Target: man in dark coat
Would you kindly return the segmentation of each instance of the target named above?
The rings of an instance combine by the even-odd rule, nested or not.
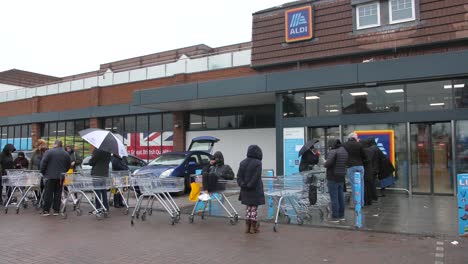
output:
[[[256,145],[249,145],[247,153],[247,158],[241,161],[237,175],[237,182],[241,189],[240,192],[239,199],[241,203],[247,206],[246,213],[246,233],[250,233],[252,227],[254,233],[259,232],[259,224],[257,220],[257,210],[259,205],[265,204],[265,199],[263,187],[263,183],[261,178],[262,168],[262,163],[261,161],[263,156],[261,148]]]
[[[350,133],[348,136],[348,141],[342,146],[346,149],[348,153],[347,176],[351,184],[353,194],[355,193],[354,182],[355,184],[354,177],[357,171],[360,175],[360,182],[363,183],[364,173],[364,163],[367,162],[366,155],[362,146],[358,141],[358,137],[356,133]],[[361,197],[360,201],[362,207],[364,204],[364,191],[361,191]]]
[[[54,143],[54,148],[46,151],[41,161],[40,170],[46,180],[45,184],[45,188],[43,210],[43,216],[47,216],[50,215],[49,211],[52,205],[54,212],[55,217],[59,214],[61,199],[62,190],[63,174],[67,172],[70,168],[71,162],[69,154],[64,150],[62,145],[62,141],[56,140]]]
[[[328,190],[330,195],[332,214],[330,221],[334,222],[338,222],[340,220],[345,220],[344,215],[344,209],[345,205],[344,198],[344,187],[346,172],[346,167],[348,159],[348,153],[342,145],[339,139],[335,139],[330,142],[331,149],[326,160],[325,164]]]
[[[105,177],[109,177],[109,164],[111,160],[111,153],[101,150],[95,149],[89,162],[92,167],[91,174],[92,176]],[[107,195],[107,190],[96,190],[96,193],[100,198],[106,210],[109,210]],[[96,200],[96,209],[101,209],[101,204]]]
[[[366,154],[367,161],[364,167],[365,172],[364,173],[364,204],[367,206],[372,205],[372,200],[377,200],[376,189],[376,182],[377,174],[380,169],[379,159],[381,152],[379,148],[375,144],[375,138],[371,137],[361,141],[363,147]]]
[[[12,155],[12,153],[16,150],[13,144],[6,144],[3,150],[0,154],[0,176],[6,175],[6,170],[13,169],[14,169],[14,163]],[[1,176],[0,178],[0,202],[3,203],[3,197],[2,195],[3,191],[3,187],[1,182]],[[11,188],[7,188],[7,199],[11,194]]]
[[[223,155],[220,151],[216,151],[213,156],[208,165],[203,168],[202,172],[203,188],[210,193],[212,192],[221,191],[225,189],[225,185],[217,181],[220,180],[234,180],[234,173],[229,165],[224,164],[224,159]]]

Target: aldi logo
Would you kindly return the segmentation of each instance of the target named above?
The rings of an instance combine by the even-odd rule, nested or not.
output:
[[[313,37],[312,18],[312,6],[305,6],[303,7],[297,8],[285,11],[285,30],[286,42],[293,42],[311,39]]]

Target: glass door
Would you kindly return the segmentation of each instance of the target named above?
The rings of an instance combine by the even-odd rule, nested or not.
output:
[[[451,157],[451,129],[450,122],[441,122],[437,123],[419,123],[411,124],[410,130],[411,146],[411,161],[412,185],[414,193],[431,194],[453,194],[453,182],[451,166],[452,162]]]
[[[320,151],[321,155],[321,157],[325,158],[327,154],[329,146],[328,145],[329,141],[333,139],[340,139],[340,134],[339,127],[337,126],[335,127],[309,127],[308,129],[307,140],[309,140],[316,139],[320,141],[314,146]]]

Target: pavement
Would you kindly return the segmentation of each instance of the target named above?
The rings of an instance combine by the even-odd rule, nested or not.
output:
[[[8,214],[0,214],[0,232],[3,238],[0,247],[0,263],[72,263],[81,264],[122,263],[253,263],[384,263],[468,263],[468,239],[450,235],[440,236],[436,235],[389,233],[348,230],[327,226],[318,227],[306,224],[301,226],[281,224],[277,232],[273,232],[273,224],[267,219],[262,222],[260,234],[245,234],[242,221],[232,226],[227,219],[222,217],[207,217],[203,220],[198,217],[190,224],[188,214],[182,214],[180,223],[171,226],[168,214],[157,209],[144,222],[137,218],[134,225],[130,225],[130,215],[123,215],[123,210],[112,208],[108,218],[99,221],[95,216],[85,214],[78,216],[70,211],[66,220],[59,216],[42,217],[33,207],[21,211],[17,216],[12,209]],[[176,197],[184,212],[194,205],[186,202],[187,197]],[[87,212],[88,206],[83,204],[83,211]],[[459,244],[453,245],[454,240]]]

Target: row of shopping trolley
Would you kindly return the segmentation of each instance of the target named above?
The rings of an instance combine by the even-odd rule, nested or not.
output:
[[[180,221],[181,210],[172,196],[173,193],[178,193],[184,190],[184,178],[161,178],[155,177],[151,174],[132,176],[129,171],[116,171],[110,172],[110,177],[99,177],[91,176],[89,171],[83,171],[75,173],[64,174],[61,214],[66,219],[70,208],[78,215],[82,215],[82,209],[81,204],[84,202],[89,204],[97,218],[105,218],[108,213],[101,198],[98,194],[100,190],[114,190],[115,195],[120,195],[124,205],[124,214],[128,214],[130,209],[128,201],[131,194],[136,200],[131,217],[131,225],[135,225],[135,218],[145,221],[147,216],[152,215],[155,202],[159,203],[163,209],[169,215],[172,226]],[[274,177],[262,177],[265,194],[268,198],[268,207],[272,209],[274,220],[274,231],[277,231],[278,220],[280,215],[285,216],[288,223],[294,218],[299,225],[312,216],[312,211],[317,210],[321,218],[328,211],[329,203],[329,197],[325,182],[325,172],[321,169],[284,177],[280,176]],[[12,200],[18,193],[20,198],[16,204],[16,213],[19,213],[20,207],[27,208],[30,201],[37,209],[41,207],[43,196],[38,193],[42,179],[41,173],[37,171],[21,170],[7,170],[7,175],[2,177],[2,184],[12,189],[4,208],[6,214]],[[217,204],[228,218],[230,223],[234,225],[239,219],[239,215],[235,208],[229,200],[231,196],[239,193],[239,188],[235,180],[223,180],[219,179],[216,191],[209,194],[201,194],[189,216],[189,221],[193,223],[196,215],[204,219],[207,212]],[[201,175],[195,175],[193,180],[201,185]]]

